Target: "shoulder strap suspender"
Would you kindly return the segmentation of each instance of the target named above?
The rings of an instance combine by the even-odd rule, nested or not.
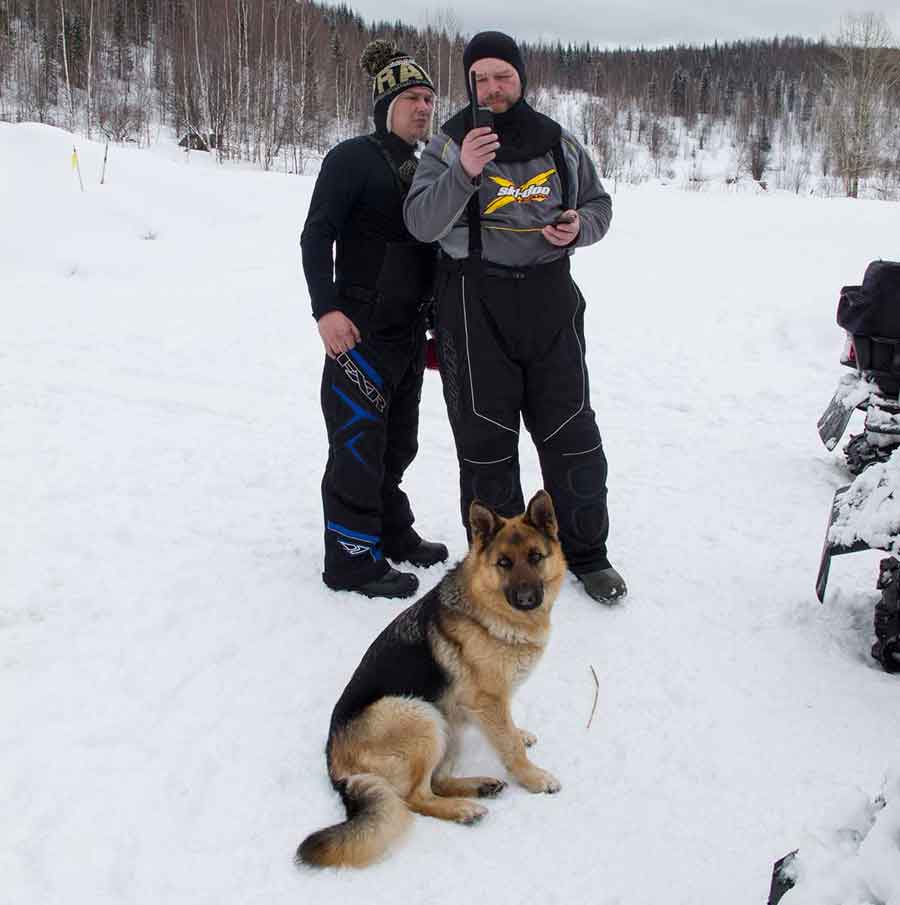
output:
[[[563,210],[570,210],[570,200],[569,171],[562,145],[561,140],[552,146],[552,153],[558,176],[561,184],[561,191],[562,195],[561,200]]]
[[[480,261],[482,254],[481,218],[479,195],[481,194],[477,191],[471,195],[467,204],[468,242],[468,256],[473,261]]]
[[[408,188],[404,183],[400,175],[398,167],[387,150],[374,134],[369,134],[366,136],[379,151],[390,169],[395,181],[397,187],[402,197],[407,194]]]

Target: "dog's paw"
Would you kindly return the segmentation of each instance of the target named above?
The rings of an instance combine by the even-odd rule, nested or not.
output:
[[[535,769],[519,779],[520,781],[527,790],[533,793],[540,793],[555,794],[561,790],[561,784],[558,779],[549,772],[538,768],[533,768]]]
[[[473,802],[465,802],[459,809],[455,821],[464,825],[473,825],[481,821],[488,814],[488,809]]]
[[[478,785],[478,796],[484,798],[493,798],[498,796],[506,787],[506,783],[501,780],[492,778]]]
[[[523,743],[527,749],[536,744],[538,740],[536,735],[524,729],[519,729],[519,733]]]

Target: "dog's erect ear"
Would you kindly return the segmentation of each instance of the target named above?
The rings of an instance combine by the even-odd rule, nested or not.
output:
[[[499,516],[489,507],[476,498],[471,504],[469,511],[469,523],[473,539],[479,539],[484,546],[488,545],[501,528],[503,523]]]
[[[538,491],[530,501],[527,507],[524,520],[553,541],[558,540],[558,525],[551,497],[544,489]]]

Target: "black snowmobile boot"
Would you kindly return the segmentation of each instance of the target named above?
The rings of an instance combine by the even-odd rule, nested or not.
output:
[[[615,568],[611,567],[599,570],[575,575],[582,583],[588,595],[595,600],[606,605],[613,605],[618,603],[627,595],[627,587],[625,581]]]
[[[446,561],[449,555],[448,549],[443,543],[425,541],[411,527],[402,538],[392,542],[384,541],[384,555],[395,563],[405,563],[418,567],[428,567]]]
[[[879,661],[886,672],[893,673],[900,672],[900,561],[891,557],[881,561],[878,588],[882,590],[882,596],[875,608],[874,622],[876,641],[871,650],[872,657]]]
[[[326,585],[334,590],[343,590],[358,593],[369,598],[383,597],[388,598],[406,598],[411,596],[417,591],[419,584],[418,578],[414,574],[401,572],[388,566],[387,571],[380,576],[358,585],[347,586],[333,582],[323,575],[323,579]]]

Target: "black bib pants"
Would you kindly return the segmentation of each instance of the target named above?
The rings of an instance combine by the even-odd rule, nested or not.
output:
[[[520,414],[537,448],[545,487],[552,497],[559,524],[562,545],[571,570],[577,574],[608,568],[607,464],[590,402],[583,322],[585,302],[569,273],[568,256],[546,265],[520,270],[497,267],[485,262],[478,275],[464,263],[442,258],[436,292],[438,351],[445,399],[455,439],[460,468],[461,512],[467,531],[469,506],[476,497],[507,517],[525,510],[519,474],[518,446]]]
[[[417,307],[395,319],[400,324],[385,322],[385,305],[381,300],[361,307],[353,319],[364,338],[353,349],[335,359],[326,358],[321,387],[321,401],[330,448],[321,486],[325,523],[325,562],[323,578],[331,587],[353,588],[383,575],[388,568],[383,552],[407,548],[419,539],[412,527],[414,519],[408,498],[400,487],[404,473],[417,453],[418,414],[424,369],[425,320],[415,312]]]
[[[303,264],[316,319],[335,309],[344,313],[359,329],[363,341],[336,360],[326,357],[321,386],[321,403],[330,447],[322,483],[325,553],[323,580],[333,588],[354,588],[385,575],[389,567],[384,557],[403,554],[418,543],[409,501],[399,486],[417,451],[418,410],[424,366],[424,303],[432,298],[436,248],[415,241],[403,225],[403,202],[415,162],[414,148],[393,133],[382,132],[343,141],[327,154],[318,177],[301,238]]]

